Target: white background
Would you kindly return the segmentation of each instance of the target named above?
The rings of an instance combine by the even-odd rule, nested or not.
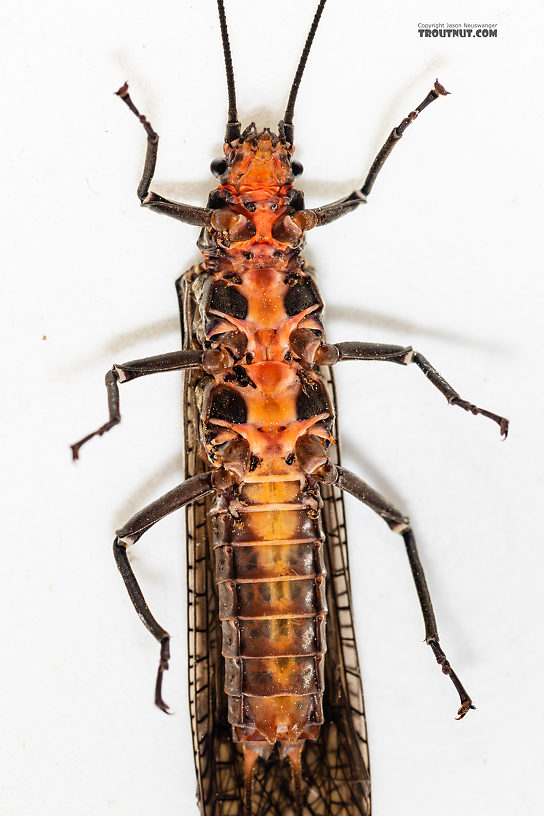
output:
[[[536,2],[381,3],[330,0],[302,83],[295,119],[298,156],[306,168],[301,183],[311,207],[331,201],[358,186],[387,134],[427,93],[437,76],[452,93],[426,110],[393,151],[365,208],[309,236],[307,257],[318,269],[332,341],[352,339],[412,344],[467,398],[511,418],[511,436],[502,443],[496,425],[448,406],[419,371],[385,364],[347,363],[337,371],[345,463],[411,515],[432,593],[444,647],[479,708],[456,723],[457,696],[423,643],[423,626],[402,543],[366,508],[348,501],[353,584],[371,744],[375,816],[478,814],[524,816],[540,812],[542,697],[541,595],[542,311],[541,10]],[[84,449],[79,464],[71,464],[68,445],[106,419],[103,375],[112,363],[179,348],[175,278],[197,259],[196,229],[138,208],[136,192],[146,146],[142,129],[113,93],[127,79],[134,98],[161,136],[155,190],[167,196],[203,205],[214,182],[208,164],[221,150],[226,110],[225,80],[214,1],[24,2],[20,1],[2,14],[2,216],[4,249],[2,330],[4,471],[2,537],[1,810],[19,816],[150,816],[197,812],[186,696],[183,513],[164,520],[135,548],[133,562],[152,609],[173,635],[173,659],[163,690],[177,716],[165,717],[152,704],[158,649],[133,612],[111,556],[112,533],[135,512],[181,480],[180,376],[149,377],[122,388],[122,426]],[[241,119],[274,126],[280,117],[316,0],[230,0],[227,4]],[[498,39],[419,39],[417,23],[432,22],[497,22]]]

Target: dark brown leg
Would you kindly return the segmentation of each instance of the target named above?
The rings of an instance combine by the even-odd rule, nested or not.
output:
[[[121,422],[119,389],[118,384],[149,374],[180,370],[200,366],[202,362],[203,352],[199,350],[184,350],[128,362],[121,365],[114,364],[113,368],[106,374],[105,381],[107,392],[109,418],[106,423],[71,446],[73,460],[77,460],[79,456],[79,451],[82,446],[95,436],[101,436],[115,426]]]
[[[460,697],[461,706],[458,711],[459,720],[471,709],[475,708],[469,696],[453,670],[440,646],[437,626],[431,599],[422,565],[418,553],[409,518],[404,516],[383,497],[357,476],[342,467],[337,467],[336,486],[348,492],[364,503],[381,516],[391,529],[403,536],[410,565],[424,620],[426,642],[431,648],[443,672],[449,676]]]
[[[375,159],[370,169],[363,186],[349,195],[333,203],[311,210],[317,217],[317,226],[326,225],[356,208],[362,203],[366,203],[367,198],[382,167],[394,147],[400,139],[406,129],[428,105],[440,96],[449,94],[436,79],[434,87],[420,104],[395,128],[391,132],[388,138]]]
[[[470,709],[475,709],[471,699],[446,657],[439,644],[439,638],[435,616],[423,568],[419,556],[413,532],[409,529],[402,533],[416,588],[425,624],[426,642],[431,648],[438,663],[442,668],[443,673],[449,676],[459,695],[461,704],[457,719],[462,719]]]
[[[118,531],[113,545],[114,557],[136,612],[148,630],[160,644],[160,657],[155,689],[155,704],[163,711],[168,713],[168,706],[162,698],[162,678],[164,671],[168,669],[170,636],[156,620],[148,607],[128,559],[127,547],[135,542],[154,524],[172,512],[212,491],[212,473],[206,473],[191,478],[160,498],[132,517],[126,525]]]
[[[155,687],[155,703],[164,713],[169,713],[169,707],[162,698],[162,678],[164,671],[168,669],[170,653],[169,649],[170,639],[169,633],[160,626],[149,609],[129,562],[126,547],[121,545],[116,538],[113,545],[114,556],[130,598],[140,618],[148,630],[160,644],[160,658]]]
[[[145,129],[147,136],[147,147],[143,173],[140,183],[137,190],[137,194],[141,202],[145,199],[149,192],[149,188],[152,181],[156,165],[158,149],[159,136],[155,131],[144,115],[140,113],[134,104],[128,92],[128,83],[125,83],[116,93],[139,120]]]
[[[480,414],[490,419],[499,425],[500,432],[504,439],[508,436],[509,423],[508,419],[504,418],[479,407],[461,398],[459,394],[452,388],[425,358],[417,352],[414,352],[413,361],[424,373],[432,384],[445,396],[450,404],[458,406],[475,415]]]
[[[121,98],[142,124],[147,134],[147,147],[143,173],[137,192],[142,205],[171,216],[186,223],[198,226],[208,226],[213,210],[167,200],[149,191],[156,165],[159,137],[144,115],[140,113],[134,104],[128,92],[128,84],[126,83],[115,93]]]
[[[428,361],[424,356],[409,347],[375,343],[353,342],[344,342],[324,346],[316,352],[315,361],[319,364],[330,365],[340,361],[349,360],[380,361],[388,361],[406,365],[410,363],[416,364],[429,380],[446,398],[449,404],[458,406],[475,415],[479,414],[490,419],[498,424],[503,438],[507,437],[509,425],[509,421],[505,418],[478,407],[462,398]]]
[[[126,547],[133,544],[152,526],[164,517],[214,490],[213,482],[216,472],[221,473],[220,471],[203,473],[192,477],[159,498],[134,515],[123,527],[116,531],[117,541]]]
[[[449,94],[437,79],[434,84],[434,88],[430,91],[422,102],[417,106],[415,110],[409,113],[407,117],[403,119],[399,126],[393,129],[385,143],[379,152],[372,165],[360,192],[365,196],[368,196],[379,173],[385,161],[390,154],[393,148],[398,142],[407,128],[427,106],[438,98]]]

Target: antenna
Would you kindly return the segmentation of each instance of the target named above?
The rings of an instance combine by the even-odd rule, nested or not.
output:
[[[300,84],[307,60],[313,41],[325,4],[327,0],[320,0],[318,7],[315,13],[314,17],[298,66],[291,88],[287,105],[283,120],[280,124],[280,131],[285,140],[292,143],[294,135],[293,119],[295,102]]]
[[[236,97],[234,77],[229,39],[225,11],[223,0],[217,0],[218,10],[225,64],[227,81],[228,101],[228,119],[226,128],[225,141],[230,142],[237,139],[240,134],[241,125],[237,117]]]

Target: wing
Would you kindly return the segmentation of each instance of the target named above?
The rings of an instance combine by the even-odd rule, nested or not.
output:
[[[371,810],[369,759],[362,686],[353,621],[344,504],[341,491],[331,486],[323,485],[321,491],[324,503],[322,519],[326,540],[327,596],[328,600],[326,674],[324,701],[324,722],[318,739],[314,744],[308,743],[305,750],[308,808],[312,814],[339,814],[369,816]],[[327,386],[336,413],[336,394],[332,370],[323,367],[320,372]],[[341,460],[338,443],[331,451],[331,458],[336,464]],[[334,437],[339,440],[338,423],[335,418]]]
[[[324,530],[327,538],[327,553],[329,561],[330,573],[329,585],[334,603],[330,615],[335,631],[331,633],[331,644],[335,657],[343,667],[342,686],[346,689],[351,719],[357,740],[353,748],[358,748],[366,770],[366,778],[370,779],[367,733],[362,683],[354,627],[346,525],[343,492],[337,488],[325,484],[321,490],[324,502],[323,519]],[[335,384],[332,369],[326,368],[321,371],[327,385],[335,411],[335,418],[333,432],[337,443],[331,451],[331,459],[336,465],[341,463],[339,430],[338,426]],[[332,643],[333,635],[336,640]]]
[[[231,728],[227,720],[227,701],[223,691],[224,675],[224,661],[221,654],[221,633],[218,611],[218,602],[214,576],[209,518],[210,500],[207,496],[186,508],[187,554],[188,665],[190,713],[197,780],[197,796],[202,816],[241,816],[240,798],[241,770],[235,756],[237,752],[231,740]],[[184,382],[185,478],[207,470],[199,452],[198,425],[199,418],[194,394],[201,372],[187,371]],[[182,320],[183,349],[198,347],[192,333],[194,306],[190,291],[190,283],[195,271],[193,267],[176,282]]]

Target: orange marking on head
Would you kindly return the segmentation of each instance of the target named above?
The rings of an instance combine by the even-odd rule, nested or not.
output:
[[[266,128],[258,133],[253,122],[233,145],[225,144],[225,153],[228,163],[225,182],[237,191],[242,192],[266,188],[271,188],[278,192],[282,186],[290,186],[293,179],[291,168],[291,159],[292,147],[282,144],[276,135]]]

